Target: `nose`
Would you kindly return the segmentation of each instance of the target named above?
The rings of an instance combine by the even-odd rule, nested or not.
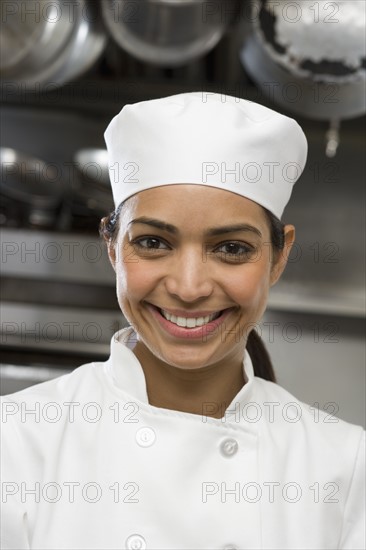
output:
[[[213,293],[214,284],[209,272],[209,266],[202,254],[202,250],[193,249],[182,251],[173,259],[168,272],[165,278],[165,284],[167,292],[171,295],[177,297],[180,301],[189,303],[197,301],[201,298],[209,297]]]

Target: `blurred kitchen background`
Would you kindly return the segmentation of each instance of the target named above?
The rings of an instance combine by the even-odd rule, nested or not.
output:
[[[283,279],[272,289],[268,310],[259,328],[272,357],[279,383],[301,400],[354,423],[365,425],[365,223],[365,0],[327,2],[302,0],[204,1],[195,0],[1,1],[1,207],[0,214],[2,255],[1,352],[1,394],[6,394],[65,373],[84,363],[108,358],[111,335],[127,324],[116,304],[114,275],[98,232],[99,219],[114,208],[108,178],[103,134],[108,122],[125,104],[182,92],[204,90],[237,96],[261,103],[299,120],[309,141],[308,167],[295,187],[283,220],[296,226],[297,240]]]

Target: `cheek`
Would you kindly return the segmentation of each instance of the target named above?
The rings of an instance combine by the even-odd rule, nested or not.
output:
[[[233,269],[232,274],[228,276],[226,289],[227,288],[232,298],[239,304],[245,307],[254,307],[267,299],[270,283],[270,271],[266,262],[260,261],[256,262],[245,264],[242,269],[238,269],[236,273]]]
[[[120,299],[126,299],[127,295],[129,300],[139,300],[152,290],[156,283],[153,270],[148,268],[148,266],[141,261],[137,260],[132,261],[127,258],[118,265],[117,274],[117,292]]]

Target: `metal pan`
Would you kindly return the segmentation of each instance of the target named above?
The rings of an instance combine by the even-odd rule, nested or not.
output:
[[[272,100],[283,107],[300,115],[319,120],[335,120],[351,118],[363,115],[366,111],[366,89],[365,52],[360,45],[364,43],[364,29],[361,24],[357,25],[357,13],[365,10],[364,2],[338,2],[337,9],[338,24],[326,24],[327,33],[341,49],[342,39],[338,29],[353,26],[352,32],[355,36],[355,43],[359,47],[353,52],[355,57],[359,57],[358,64],[350,64],[345,43],[343,57],[330,59],[327,37],[322,38],[318,21],[310,20],[311,24],[302,24],[305,19],[305,9],[311,11],[311,5],[303,0],[294,5],[299,14],[303,13],[303,17],[287,26],[294,36],[302,37],[308,49],[295,56],[290,53],[293,45],[289,37],[285,47],[278,37],[278,30],[286,21],[286,0],[280,0],[272,5],[263,0],[252,0],[252,24],[240,54],[242,63],[248,73],[262,91]],[[316,34],[319,43],[316,49],[307,36]],[[322,16],[332,13],[322,9]],[[329,3],[322,7],[335,8]],[[315,50],[319,59],[315,59]]]
[[[219,41],[230,24],[237,14],[238,6],[237,0],[216,0],[212,1],[192,0],[103,0],[102,5],[102,12],[106,26],[117,43],[130,54],[141,60],[155,65],[171,67],[182,65],[210,51]]]
[[[4,86],[12,86],[35,92],[45,91],[61,85],[79,75],[91,67],[103,50],[106,42],[106,36],[99,15],[99,3],[85,0],[64,1],[60,0],[30,0],[26,1],[14,0],[10,2],[4,2],[2,17],[2,32],[0,40],[1,51],[0,74]]]
[[[52,227],[56,225],[58,211],[62,203],[65,191],[64,180],[54,164],[48,164],[44,161],[11,148],[0,148],[0,166],[1,170],[0,185],[0,192],[8,204],[16,205],[19,211],[19,217],[26,218],[26,223],[33,226]]]

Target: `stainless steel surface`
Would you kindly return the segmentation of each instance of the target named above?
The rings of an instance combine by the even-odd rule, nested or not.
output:
[[[132,55],[145,62],[163,66],[173,67],[184,64],[197,57],[204,55],[216,45],[223,35],[229,24],[235,17],[236,2],[232,0],[216,0],[212,2],[197,0],[147,0],[143,2],[122,0],[105,0],[102,4],[102,10],[105,22],[111,34],[118,44]]]
[[[61,353],[72,354],[90,358],[93,360],[101,355],[108,356],[111,337],[116,331],[128,325],[120,310],[116,308],[108,310],[96,310],[78,307],[55,307],[50,300],[49,305],[27,304],[21,304],[2,302],[1,307],[1,316],[3,320],[1,324],[0,343],[3,348],[8,348],[41,351],[57,354]]]
[[[2,276],[16,278],[35,278],[41,280],[71,282],[107,286],[113,286],[115,281],[115,274],[109,262],[105,243],[98,236],[73,233],[52,232],[32,230],[3,228],[1,232],[2,262]]]
[[[41,231],[15,230],[4,228],[2,232],[2,290],[0,344],[3,348],[29,349],[96,357],[108,354],[110,340],[115,331],[127,324],[118,306],[115,289],[115,274],[109,262],[104,242],[97,237],[83,235]]]
[[[91,67],[105,47],[106,37],[98,16],[99,3],[86,0],[74,0],[68,1],[56,0],[50,3],[46,0],[30,0],[26,1],[14,0],[10,2],[1,2],[2,18],[1,55],[0,73],[3,84],[13,88],[20,85],[31,91],[39,90],[41,86],[54,88],[78,76]]]

